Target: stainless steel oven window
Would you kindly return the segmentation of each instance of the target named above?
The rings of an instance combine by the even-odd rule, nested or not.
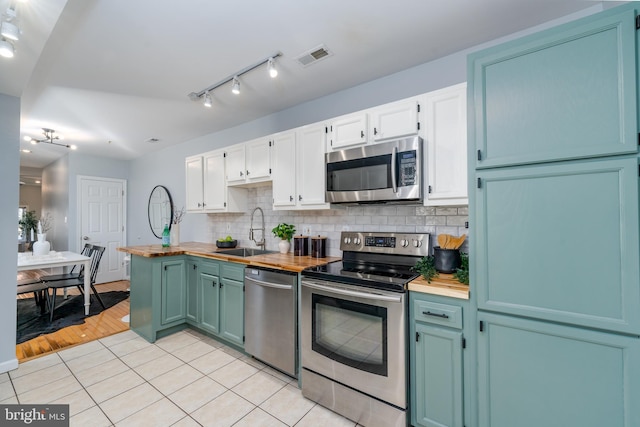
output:
[[[387,331],[387,308],[320,295],[312,294],[312,349],[317,352],[338,362],[360,370],[383,376],[388,376]]]

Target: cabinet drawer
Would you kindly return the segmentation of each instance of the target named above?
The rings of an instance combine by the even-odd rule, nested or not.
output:
[[[414,301],[414,320],[424,322],[432,323],[458,329],[462,329],[462,307],[431,302],[423,301]]]
[[[220,268],[218,262],[206,261],[201,261],[200,264],[201,272],[211,275],[215,276],[219,276],[219,272]]]
[[[227,263],[221,265],[221,277],[230,279],[242,282],[244,281],[244,266],[239,265],[235,264],[225,264]]]

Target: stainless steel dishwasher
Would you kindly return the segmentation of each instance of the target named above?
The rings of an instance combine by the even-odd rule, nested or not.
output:
[[[248,266],[245,270],[245,351],[249,354],[271,366],[291,376],[296,378],[296,351],[297,347],[296,320],[296,302],[297,274],[285,271]]]

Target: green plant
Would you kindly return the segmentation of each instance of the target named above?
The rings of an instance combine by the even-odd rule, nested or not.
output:
[[[284,240],[290,241],[296,231],[295,226],[284,223],[281,223],[272,229],[274,236],[278,237]]]
[[[435,268],[435,262],[433,256],[425,256],[418,261],[414,267],[411,267],[411,270],[418,273],[430,283],[432,278],[437,277],[439,274]]]
[[[461,252],[461,267],[457,269],[453,276],[455,278],[460,282],[464,284],[469,285],[469,258],[468,254]]]
[[[37,230],[38,219],[35,214],[35,211],[28,211],[23,214],[22,219],[19,219],[18,224],[27,239],[29,239],[30,231],[34,230],[35,233]]]

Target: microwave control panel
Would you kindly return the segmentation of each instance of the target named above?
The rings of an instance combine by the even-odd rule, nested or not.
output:
[[[398,186],[412,186],[417,184],[417,153],[415,150],[398,153],[397,158],[398,165],[399,169],[399,179]]]

